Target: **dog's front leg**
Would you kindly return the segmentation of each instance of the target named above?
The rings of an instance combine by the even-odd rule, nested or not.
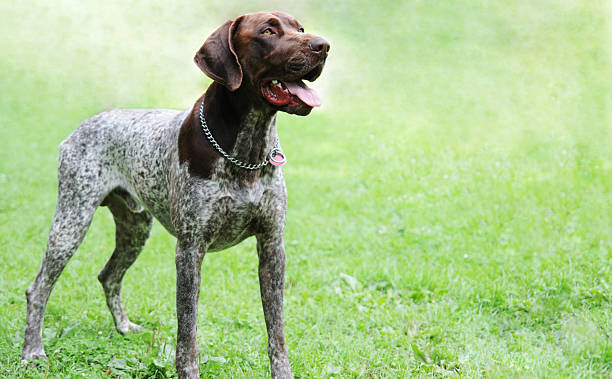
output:
[[[288,357],[288,350],[285,338],[283,307],[283,299],[285,264],[285,252],[281,235],[257,235],[257,247],[259,259],[259,277],[262,302],[268,336],[268,353],[270,360],[272,378],[293,378]]]
[[[205,250],[196,244],[191,244],[183,243],[179,240],[177,244],[175,261],[177,272],[177,288],[176,295],[177,317],[178,322],[176,356],[176,367],[179,378],[199,378],[198,361],[198,353],[196,336],[197,332],[197,314],[200,290],[201,265]]]

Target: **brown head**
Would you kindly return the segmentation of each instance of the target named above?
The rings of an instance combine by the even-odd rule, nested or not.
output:
[[[248,93],[255,106],[268,107],[272,109],[300,115],[308,115],[314,106],[319,106],[321,101],[317,93],[305,84],[303,80],[314,81],[321,73],[330,47],[328,42],[322,38],[305,32],[301,24],[291,16],[281,12],[261,12],[252,14],[247,14],[226,22],[211,34],[197,53],[194,59],[199,68],[211,78],[224,86],[230,91],[239,91]]]

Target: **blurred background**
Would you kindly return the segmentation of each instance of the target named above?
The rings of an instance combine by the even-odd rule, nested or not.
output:
[[[305,118],[279,114],[279,134],[290,163],[285,168],[290,200],[286,239],[287,255],[286,319],[291,358],[296,377],[410,377],[422,375],[511,376],[612,376],[611,236],[612,140],[612,5],[605,1],[382,1],[292,2],[270,1],[60,1],[0,2],[0,324],[0,375],[24,376],[19,364],[25,314],[24,291],[38,270],[55,205],[57,147],[85,118],[109,108],[189,108],[210,82],[191,60],[207,36],[226,20],[258,10],[281,10],[294,15],[309,31],[330,40],[331,50],[324,73],[312,86],[322,95],[324,105]],[[126,277],[124,300],[131,318],[153,331],[125,338],[116,335],[95,276],[113,249],[113,222],[108,210],[98,210],[88,236],[55,287],[46,316],[45,342],[52,375],[119,376],[173,375],[175,330],[174,299],[174,240],[156,223],[149,245]],[[265,333],[258,296],[254,242],[249,241],[224,253],[206,256],[198,333],[203,376],[268,376]]]

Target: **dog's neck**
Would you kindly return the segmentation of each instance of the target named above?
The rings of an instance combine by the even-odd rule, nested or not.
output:
[[[235,165],[224,158],[219,153],[206,138],[202,130],[199,112],[202,101],[204,102],[204,117],[211,133],[217,142],[228,154],[245,163],[258,163],[266,159],[275,142],[277,136],[275,124],[276,118],[276,112],[265,106],[248,101],[253,96],[242,89],[232,92],[214,81],[209,87],[204,95],[197,100],[190,114],[184,122],[179,133],[179,159],[181,164],[188,161],[190,174],[209,179],[215,170],[217,159],[224,159],[223,171],[214,173],[249,179],[254,179],[271,169],[267,166],[256,170],[246,170]]]

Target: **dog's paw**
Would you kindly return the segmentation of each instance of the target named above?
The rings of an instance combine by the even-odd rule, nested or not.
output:
[[[140,325],[130,322],[132,321],[128,321],[117,327],[118,332],[123,335],[125,335],[131,333],[138,333],[144,330],[143,329]]]
[[[42,348],[41,349],[29,350],[24,350],[22,353],[21,368],[33,368],[43,366],[47,364],[48,358],[46,354]]]

